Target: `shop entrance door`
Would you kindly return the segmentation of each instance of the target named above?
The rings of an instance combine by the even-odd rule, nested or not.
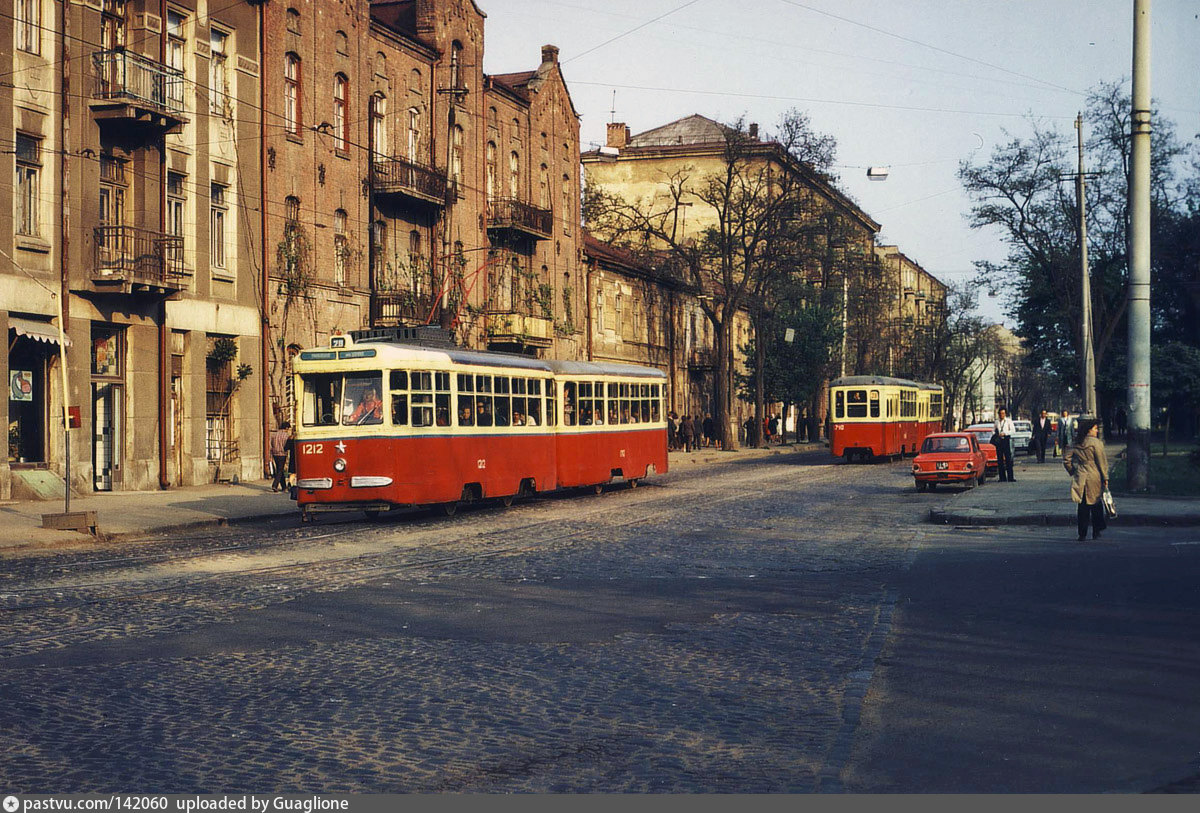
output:
[[[94,487],[96,491],[110,491],[120,488],[122,480],[122,450],[121,445],[123,414],[123,386],[118,384],[95,382],[93,386],[93,431],[94,435],[93,452]]]

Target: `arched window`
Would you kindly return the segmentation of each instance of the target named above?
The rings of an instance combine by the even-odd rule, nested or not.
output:
[[[573,324],[573,307],[571,283],[570,272],[566,270],[563,274],[562,291],[561,290],[563,311],[565,320],[568,324]]]
[[[387,275],[387,225],[384,220],[376,221],[372,230],[373,252],[373,265],[374,285],[380,290],[395,290],[395,281]]]
[[[408,89],[410,93],[418,95],[422,94],[422,84],[421,73],[419,69],[414,68],[410,71],[409,78],[409,84]]]
[[[344,209],[336,209],[334,216],[334,234],[333,238],[334,258],[334,282],[339,286],[346,286],[346,271],[349,252],[348,239],[346,232],[347,214]]]
[[[549,209],[550,205],[549,172],[547,164],[543,163],[539,169],[539,206],[543,209]]]
[[[452,131],[451,142],[450,171],[451,181],[457,185],[460,184],[462,174],[463,156],[464,130],[460,125],[455,125]]]
[[[284,119],[285,131],[290,134],[299,135],[302,124],[301,119],[301,61],[298,55],[289,52],[285,56],[285,98]]]
[[[486,168],[485,177],[485,189],[487,201],[492,202],[496,197],[497,171],[497,147],[494,142],[490,141],[486,144],[485,159]]]
[[[519,155],[516,151],[512,151],[509,157],[509,196],[515,199],[520,199],[520,160]]]
[[[372,150],[375,155],[380,157],[388,155],[388,149],[386,126],[386,98],[380,93],[376,93],[372,96],[370,117],[371,121],[371,130]]]
[[[294,8],[287,8],[287,30],[292,33],[296,34],[300,34],[300,14],[298,10]]]
[[[450,87],[454,89],[462,88],[461,63],[463,46],[457,39],[452,43],[450,69],[451,73],[450,80]]]
[[[285,219],[288,225],[299,222],[300,210],[300,200],[294,196],[287,196],[285,199]]]
[[[408,157],[411,162],[417,163],[420,155],[421,129],[421,115],[420,110],[416,107],[411,107],[408,111]]]
[[[569,235],[572,223],[573,212],[571,179],[569,175],[564,174],[562,180],[561,197],[562,195],[562,205],[563,233]]]
[[[335,33],[335,46],[337,53],[344,56],[348,55],[348,39],[346,33],[340,30]]]
[[[421,233],[414,229],[409,232],[409,245],[410,289],[415,296],[420,296],[422,292],[422,286],[424,263]]]
[[[334,145],[337,150],[346,151],[348,138],[347,103],[349,96],[349,79],[344,75],[339,73],[334,78],[333,119]]]

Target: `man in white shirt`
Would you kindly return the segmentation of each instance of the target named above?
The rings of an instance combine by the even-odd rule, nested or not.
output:
[[[1013,460],[1011,444],[1011,439],[1015,429],[1012,419],[1008,417],[1005,409],[1001,408],[998,412],[998,416],[994,424],[994,433],[997,437],[998,476],[1000,482],[1016,482],[1013,473]]]

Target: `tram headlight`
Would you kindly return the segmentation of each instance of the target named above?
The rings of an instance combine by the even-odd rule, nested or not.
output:
[[[338,472],[344,472],[346,468],[346,461],[342,458],[336,458],[333,464],[333,468]]]

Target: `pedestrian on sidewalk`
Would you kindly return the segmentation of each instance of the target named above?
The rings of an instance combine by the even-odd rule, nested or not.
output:
[[[768,426],[768,439],[774,439],[778,442],[780,423],[778,414],[772,414]]]
[[[1078,541],[1086,540],[1090,520],[1093,539],[1098,539],[1106,526],[1106,521],[1102,497],[1108,482],[1108,469],[1104,444],[1098,437],[1098,423],[1092,418],[1079,418],[1077,424],[1076,436],[1079,440],[1064,453],[1064,466],[1072,477],[1071,498],[1077,505]]]
[[[706,413],[702,426],[705,447],[716,447],[716,442],[715,425],[711,415]]]
[[[1052,423],[1045,409],[1040,412],[1040,416],[1034,424],[1033,435],[1033,440],[1037,457],[1038,464],[1044,463],[1046,450],[1052,430]]]
[[[285,420],[278,427],[270,436],[270,452],[274,469],[273,473],[272,492],[276,492],[287,489],[289,455],[293,447],[293,442],[290,430],[290,422]]]
[[[691,452],[693,448],[693,444],[695,440],[695,428],[693,420],[690,415],[685,415],[682,419],[680,427],[680,439],[685,451]]]
[[[1013,458],[1011,440],[1015,430],[1014,422],[1007,415],[1006,409],[1000,408],[998,412],[998,416],[994,423],[994,435],[997,441],[997,449],[999,482],[1015,482],[1013,471]]]
[[[1059,420],[1058,433],[1058,443],[1065,460],[1069,447],[1073,445],[1076,431],[1075,424],[1075,419],[1070,415],[1069,410],[1064,409]]]

